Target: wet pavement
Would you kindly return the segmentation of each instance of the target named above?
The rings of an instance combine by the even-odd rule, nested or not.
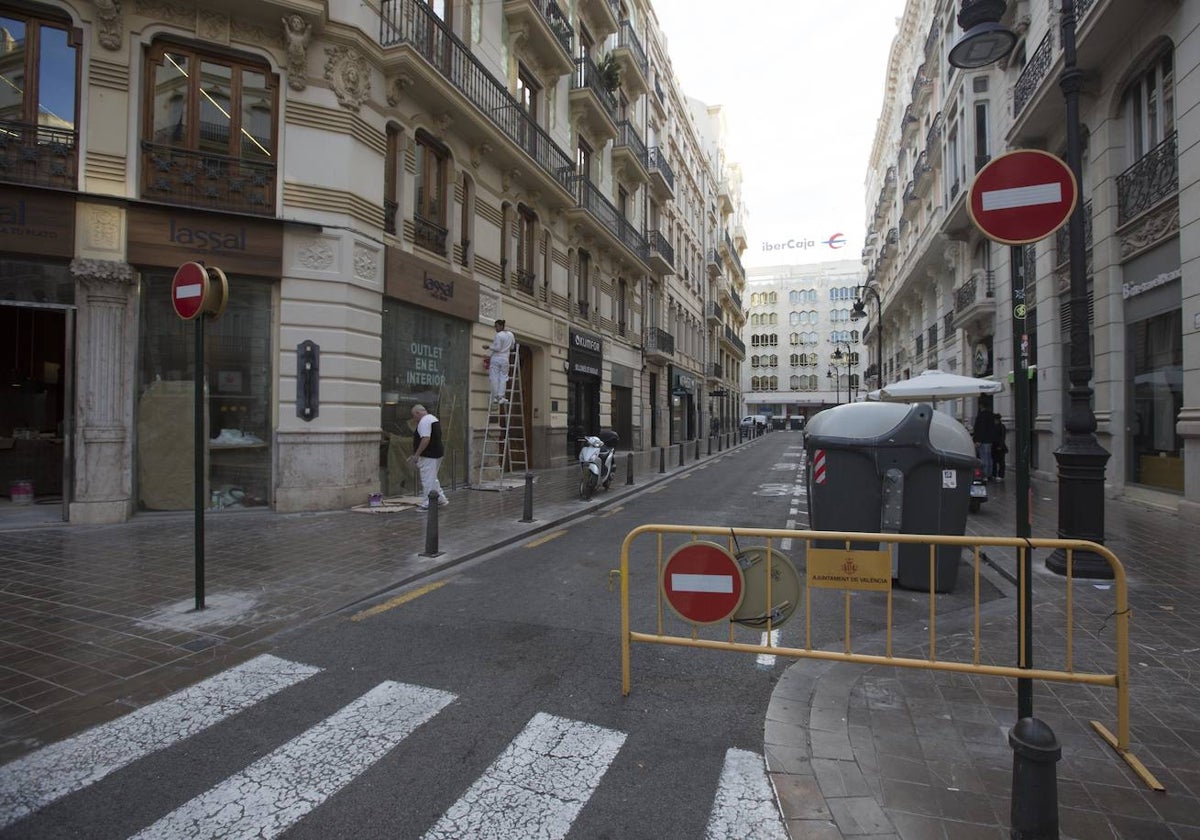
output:
[[[119,526],[17,525],[0,533],[0,762],[136,707],[266,649],[271,636],[545,530],[597,507],[609,505],[696,464],[694,443],[683,452],[668,448],[661,470],[658,452],[640,454],[634,466],[635,485],[625,485],[625,461],[611,490],[586,503],[576,498],[577,471],[571,467],[535,474],[533,522],[524,522],[525,495],[520,484],[510,491],[451,490],[449,507],[439,510],[438,556],[426,556],[427,516],[407,504],[386,513],[349,511],[287,515],[252,510],[217,512],[206,517],[206,610],[196,613],[192,514],[143,514]],[[1008,838],[1012,758],[1006,735],[1016,719],[1016,682],[1005,678],[802,660],[786,668],[774,692],[765,727],[766,761],[794,840],[841,838]],[[1167,511],[1114,500],[1106,503],[1107,543],[1128,569],[1131,613],[1132,751],[1167,788],[1153,793],[1091,729],[1093,718],[1115,729],[1115,690],[1037,682],[1034,713],[1052,727],[1064,749],[1057,770],[1062,836],[1073,838],[1200,838],[1200,570],[1188,547],[1200,542],[1200,528]],[[1112,587],[1101,581],[1077,581],[1072,590],[1072,654],[1079,669],[1111,670],[1113,642]],[[980,571],[1009,595],[981,606],[985,661],[1009,664],[1016,645],[1015,555],[990,549]],[[1065,580],[1044,569],[1045,552],[1036,552],[1033,566],[1036,620],[1066,626]],[[991,501],[967,522],[969,535],[1010,535],[1016,518],[1011,483],[993,485]],[[938,658],[971,658],[973,618],[969,611],[937,619]],[[1057,507],[1054,482],[1038,481],[1034,493],[1034,536],[1054,537]],[[928,655],[928,622],[896,628],[892,644],[898,656]],[[1038,631],[1033,662],[1047,667],[1064,655],[1064,634]],[[962,566],[958,586],[971,586],[971,567]],[[881,641],[856,638],[856,649]]]

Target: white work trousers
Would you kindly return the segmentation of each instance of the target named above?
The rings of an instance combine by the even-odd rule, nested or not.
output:
[[[417,460],[422,489],[422,504],[428,503],[429,493],[436,493],[439,500],[447,499],[437,477],[442,459],[419,456]]]
[[[491,355],[489,365],[489,375],[492,399],[496,400],[507,395],[505,394],[509,370],[509,357],[507,352],[501,355]]]

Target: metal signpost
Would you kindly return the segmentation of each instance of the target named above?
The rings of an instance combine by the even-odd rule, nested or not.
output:
[[[187,262],[178,267],[172,282],[171,297],[174,310],[181,319],[195,321],[194,362],[194,522],[195,576],[195,610],[205,609],[204,581],[205,577],[204,532],[205,490],[205,451],[207,443],[204,425],[204,322],[206,318],[216,319],[223,313],[228,299],[228,281],[220,269],[206,266],[199,262]]]
[[[1029,397],[1025,286],[1026,271],[1021,246],[1048,237],[1068,221],[1079,197],[1076,179],[1067,164],[1055,156],[1039,150],[1018,150],[995,158],[976,174],[968,195],[968,210],[975,225],[991,240],[1010,245],[1010,277],[1012,293],[1012,335],[1014,426],[1016,450],[1016,537],[1030,537],[1030,456]],[[1020,559],[1022,646],[1018,653],[1022,668],[1033,668],[1032,575],[1032,551],[1026,549],[1017,551]],[[1018,679],[1018,719],[1033,717],[1033,687],[1031,679]]]

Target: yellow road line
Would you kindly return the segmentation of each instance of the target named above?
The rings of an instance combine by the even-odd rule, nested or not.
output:
[[[567,530],[561,530],[544,536],[525,544],[523,547],[528,548],[532,548],[537,547],[550,541],[567,533]]]
[[[601,518],[605,518],[610,517],[624,510],[624,506],[617,506],[600,515]]]
[[[393,598],[385,602],[358,613],[351,617],[351,621],[358,622],[406,603],[431,592],[445,585],[449,580],[440,580],[426,585]]]

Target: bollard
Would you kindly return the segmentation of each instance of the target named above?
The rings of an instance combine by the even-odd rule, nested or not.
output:
[[[633,472],[633,453],[627,453],[627,475],[625,483],[628,487],[634,485]]]
[[[678,445],[679,448],[678,453],[678,464],[680,467],[684,466],[685,460],[684,443],[681,441]]]
[[[428,508],[425,551],[421,556],[430,557],[435,557],[441,554],[438,548],[438,521],[439,501],[437,492],[430,492],[427,498]]]
[[[699,460],[701,456],[700,453],[700,440],[698,437],[695,441],[695,460]]]
[[[456,452],[452,449],[449,454],[450,462],[451,487],[452,491],[457,490],[456,459]]]
[[[1058,840],[1059,832],[1056,769],[1055,765],[1061,757],[1061,747],[1050,727],[1039,719],[1028,717],[1019,720],[1007,736],[1014,753],[1011,798],[1011,840]]]
[[[523,518],[519,521],[523,523],[530,523],[534,521],[533,516],[533,482],[534,474],[528,470],[525,474],[524,501],[524,505]]]
[[[665,473],[665,447],[660,447],[659,470],[659,474]]]
[[[723,449],[722,445],[724,437],[724,433],[717,436],[717,450],[719,454]]]
[[[710,435],[707,439],[707,456],[711,456],[713,452],[713,437]]]

